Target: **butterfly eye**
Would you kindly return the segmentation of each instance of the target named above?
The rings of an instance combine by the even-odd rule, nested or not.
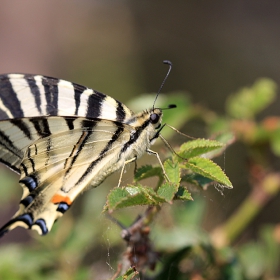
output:
[[[154,113],[153,112],[150,116],[151,123],[154,124],[155,124],[159,121],[160,117],[158,114]]]

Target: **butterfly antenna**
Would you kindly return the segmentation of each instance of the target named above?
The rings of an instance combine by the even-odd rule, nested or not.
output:
[[[169,65],[169,68],[167,73],[158,91],[153,104],[153,110],[155,105],[155,104],[159,94],[161,91],[169,75],[172,68],[172,63],[168,60],[164,60],[163,63]]]

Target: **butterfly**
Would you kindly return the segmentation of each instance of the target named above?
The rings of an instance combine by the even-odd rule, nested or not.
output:
[[[74,83],[59,79],[40,75],[20,74],[12,74],[0,75],[0,161],[21,176],[19,182],[23,189],[19,209],[9,222],[0,229],[0,236],[19,226],[28,229],[36,230],[40,235],[45,235],[51,230],[53,223],[67,211],[79,194],[88,189],[99,186],[107,176],[120,169],[123,171],[126,164],[134,161],[145,153],[154,154],[160,159],[157,153],[149,149],[155,140],[160,136],[160,132],[164,126],[161,122],[162,118],[162,109],[155,107],[155,102],[164,83],[170,72],[172,64],[168,61],[163,61],[170,66],[168,72],[157,94],[152,108],[136,114],[123,104],[111,97],[102,93]]]

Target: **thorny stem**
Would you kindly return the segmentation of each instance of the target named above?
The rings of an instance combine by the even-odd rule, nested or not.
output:
[[[136,271],[143,272],[146,268],[154,270],[158,259],[158,253],[154,250],[151,242],[149,237],[150,229],[148,225],[153,221],[155,214],[159,211],[160,207],[154,206],[149,206],[145,212],[144,215],[139,217],[129,228],[123,229],[122,234],[122,238],[126,241],[127,245],[126,251],[123,256],[122,263],[122,269],[124,273],[130,267],[134,267]]]
[[[263,208],[265,204],[278,194],[280,190],[280,173],[270,173],[265,176],[258,184],[256,184],[249,195],[233,215],[228,219],[226,223],[220,226],[213,231],[211,235],[212,240],[214,244],[218,247],[222,247],[227,245],[233,242],[242,232],[246,227],[256,216]]]

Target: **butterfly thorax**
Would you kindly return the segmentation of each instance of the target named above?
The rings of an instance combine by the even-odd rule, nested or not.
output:
[[[162,115],[162,111],[157,108],[151,108],[153,109],[146,110],[134,115],[126,122],[132,129],[130,136],[130,140],[126,145],[129,151],[130,149],[133,157],[133,153],[138,157],[142,156],[153,143],[155,139],[159,136],[158,130],[161,126]]]
[[[121,168],[125,165],[127,161],[141,157],[145,153],[146,153],[150,146],[158,136],[158,130],[161,126],[162,112],[161,110],[156,108],[156,109],[145,110],[139,113],[134,115],[129,119],[125,122],[124,127],[120,125],[117,131],[118,144],[121,148],[119,153],[110,152],[110,149],[102,161],[102,175],[97,176],[91,180],[91,185],[95,187],[103,181],[108,175]]]

